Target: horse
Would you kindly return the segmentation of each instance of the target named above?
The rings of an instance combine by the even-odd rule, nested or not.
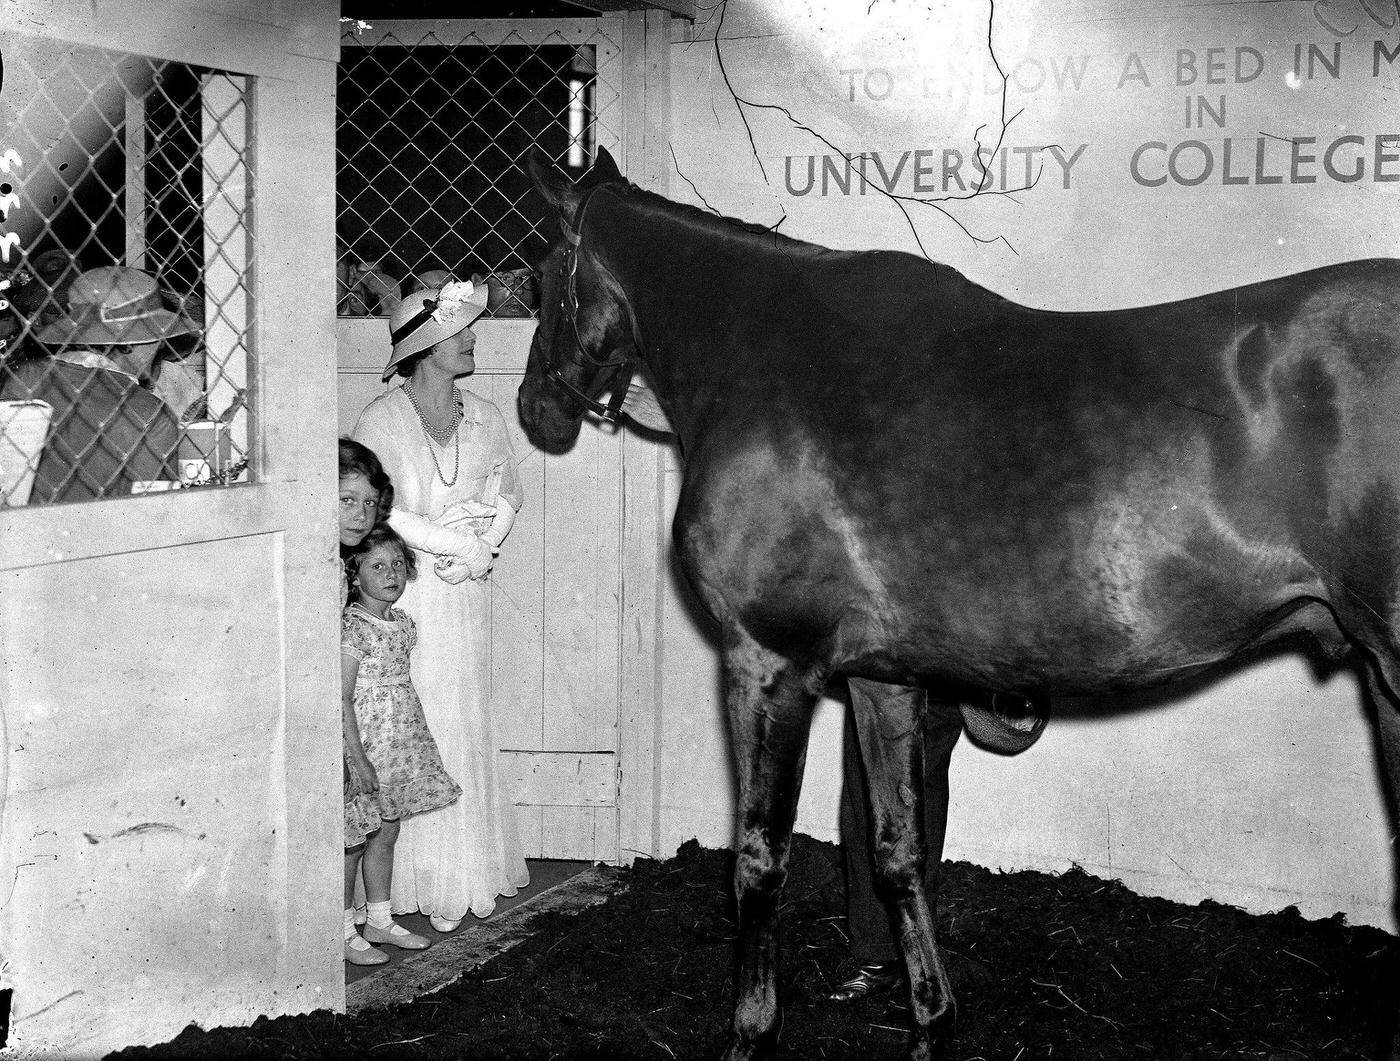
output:
[[[629,184],[605,150],[575,184],[534,156],[528,168],[562,233],[542,263],[539,320],[518,394],[519,417],[534,445],[558,451],[571,445],[587,412],[615,420],[632,371],[644,366],[681,445],[685,470],[673,526],[678,563],[717,626],[739,802],[733,883],[740,927],[728,1061],[770,1056],[780,1028],[776,963],[777,915],[814,704],[830,680],[847,679],[868,784],[878,879],[897,922],[912,1004],[911,1058],[948,1057],[956,1008],[921,879],[926,844],[920,835],[921,735],[928,697],[984,688],[1034,697],[1113,695],[1202,677],[1284,638],[1309,637],[1328,659],[1358,661],[1375,708],[1384,769],[1392,793],[1400,776],[1400,260],[1358,260],[1168,303],[1093,312],[1057,312],[1016,304],[937,262],[897,251],[836,251],[669,200]]]

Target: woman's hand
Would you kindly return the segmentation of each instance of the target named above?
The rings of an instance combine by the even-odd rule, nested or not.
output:
[[[674,430],[656,395],[647,384],[640,379],[634,379],[629,385],[622,409],[632,420],[644,427],[656,431],[674,434]]]

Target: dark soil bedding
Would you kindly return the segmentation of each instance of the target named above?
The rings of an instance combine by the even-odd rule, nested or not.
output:
[[[1393,937],[1376,929],[1348,927],[1340,917],[1310,922],[1291,910],[1259,917],[1211,902],[1193,906],[1134,894],[1120,884],[1084,874],[996,873],[964,863],[946,863],[939,920],[947,947],[988,967],[991,980],[962,992],[955,1057],[962,1061],[1213,1059],[1276,1061],[1371,1058],[1388,1030],[1400,991],[1400,948]],[[729,1019],[734,927],[728,881],[732,855],[687,844],[669,861],[639,861],[627,874],[630,886],[605,904],[575,916],[555,915],[531,939],[429,998],[352,1017],[327,1013],[260,1021],[250,1028],[186,1031],[172,1043],[113,1054],[124,1061],[176,1058],[655,1059],[710,1059],[720,1055]],[[909,1013],[897,997],[886,996],[840,1010],[819,999],[849,972],[838,850],[832,845],[797,837],[784,913],[782,980],[786,1011],[781,1056],[807,1059],[903,1058]]]

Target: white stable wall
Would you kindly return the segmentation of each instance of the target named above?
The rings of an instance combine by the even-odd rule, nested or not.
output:
[[[1352,258],[1394,253],[1400,242],[1400,139],[1394,138],[1397,30],[1378,23],[1359,2],[1193,6],[1109,0],[1071,4],[998,1],[989,34],[1008,77],[1005,183],[999,165],[1000,79],[987,58],[989,4],[875,5],[784,0],[733,0],[725,7],[718,63],[713,16],[673,45],[671,64],[673,196],[832,247],[922,249],[1010,298],[1058,309],[1146,304]],[[1074,863],[1148,893],[1189,901],[1210,898],[1260,912],[1294,904],[1312,918],[1343,911],[1350,920],[1394,929],[1390,828],[1377,777],[1373,737],[1352,676],[1315,677],[1302,659],[1282,656],[1156,706],[1062,703],[1043,740],[1020,758],[1003,758],[962,742],[954,756],[953,803],[946,855],[997,868],[1062,870]],[[691,837],[722,847],[732,840],[733,799],[713,646],[674,580],[663,603],[660,849],[666,854]],[[816,716],[798,829],[824,839],[836,839],[841,708],[828,700]],[[966,195],[942,169],[960,151],[966,179],[980,126],[996,196],[899,208],[876,188],[889,180],[896,195]],[[865,157],[866,182],[843,171],[842,154]],[[680,476],[674,462],[666,475],[666,512],[673,508]],[[782,109],[745,108],[746,129],[732,94]],[[1039,179],[1024,189],[1027,160]],[[1167,174],[1174,150],[1179,181]]]

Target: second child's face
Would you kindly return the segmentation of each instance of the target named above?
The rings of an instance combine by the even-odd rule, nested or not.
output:
[[[385,543],[376,545],[356,561],[358,592],[367,599],[391,605],[400,598],[405,590],[408,578],[407,564],[401,550],[394,545]]]
[[[340,541],[343,545],[351,547],[358,545],[373,526],[379,514],[378,510],[380,494],[363,474],[353,473],[339,480]]]

